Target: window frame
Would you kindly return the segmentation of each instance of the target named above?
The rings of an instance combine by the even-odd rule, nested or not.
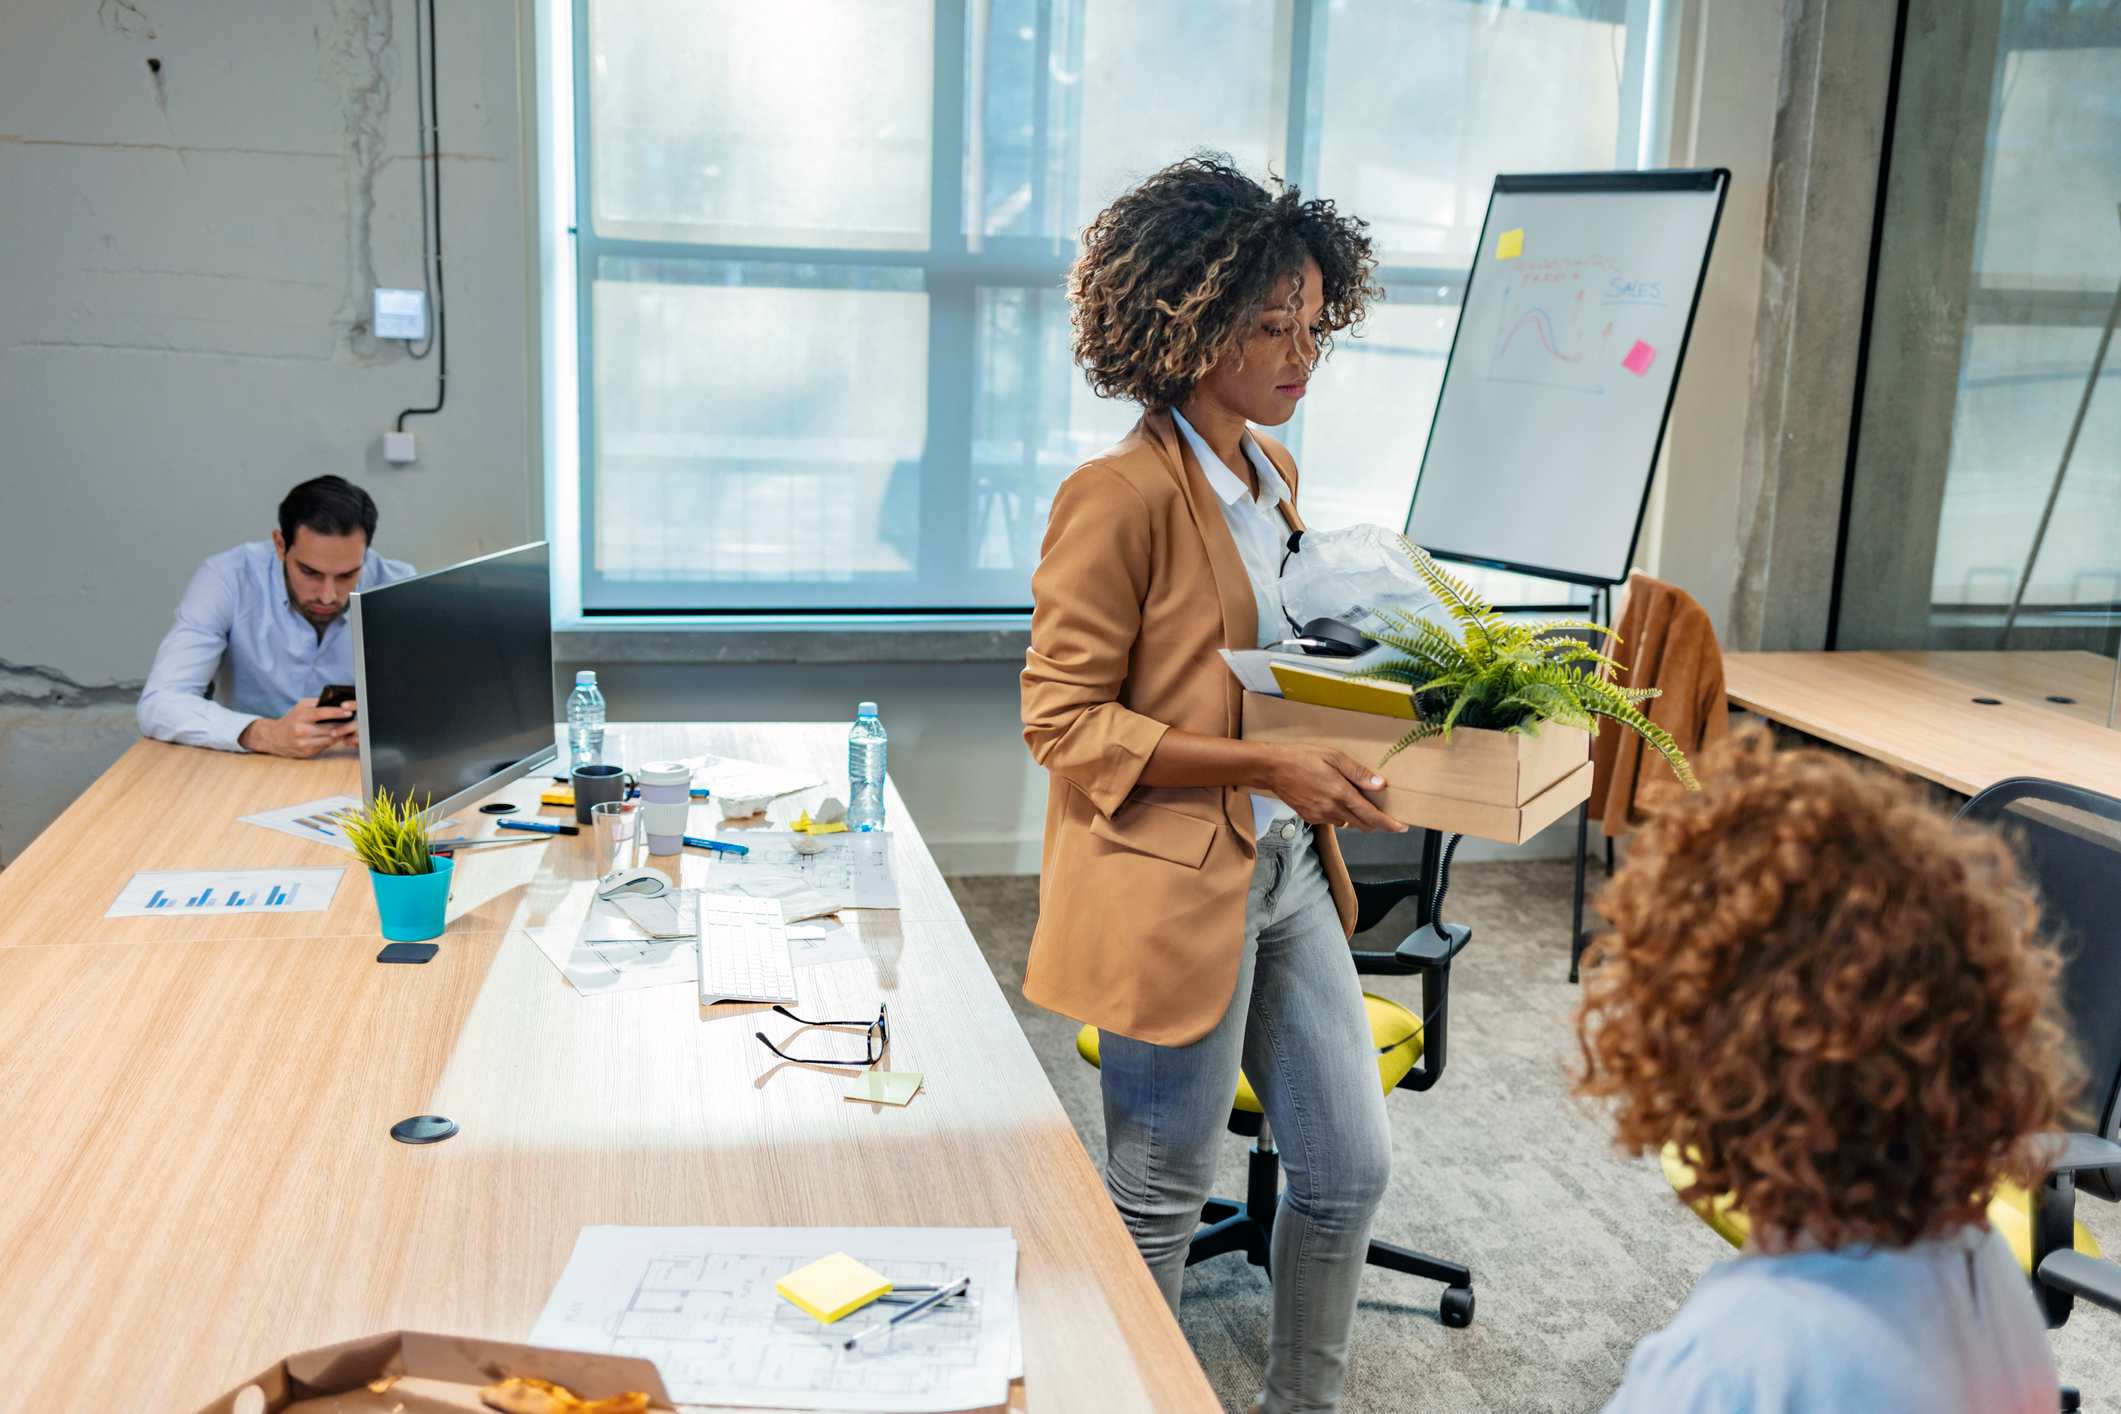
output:
[[[742,629],[896,622],[925,627],[991,626],[1029,621],[1028,575],[1021,596],[976,606],[908,602],[867,605],[700,602],[723,591],[705,581],[675,581],[688,602],[592,604],[596,429],[594,293],[599,266],[606,259],[905,268],[921,271],[928,312],[927,392],[920,495],[921,579],[936,548],[964,563],[972,555],[973,387],[981,289],[1059,290],[1075,254],[1073,239],[966,236],[966,143],[978,90],[968,23],[971,0],[933,0],[929,232],[925,247],[779,246],[639,239],[599,234],[594,223],[594,157],[590,128],[590,0],[538,0],[544,15],[538,67],[549,121],[539,126],[544,190],[544,434],[549,534],[554,544],[555,625],[583,629],[700,624]],[[1284,112],[1277,169],[1308,190],[1318,171],[1329,0],[1277,0],[1276,47],[1286,61],[1276,105]],[[1627,32],[1615,166],[1637,168],[1659,148],[1672,35],[1662,23],[1667,0],[1625,0]],[[1375,275],[1389,301],[1408,307],[1454,307],[1462,301],[1468,271],[1455,267],[1385,262]],[[1034,152],[1046,153],[1050,59],[1056,45],[1051,0],[1040,0],[1033,106]],[[1051,162],[1033,163],[1033,226],[1050,198]],[[1281,436],[1300,456],[1305,413],[1301,407]]]

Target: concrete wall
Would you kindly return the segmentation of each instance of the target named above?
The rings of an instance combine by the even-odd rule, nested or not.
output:
[[[411,0],[219,0],[208,6],[136,0],[9,0],[0,25],[0,463],[0,861],[11,857],[133,738],[131,702],[185,579],[205,554],[270,532],[274,506],[289,484],[328,471],[355,478],[380,502],[380,548],[428,566],[535,537],[542,519],[529,399],[534,373],[517,9],[507,4],[441,5],[439,50],[450,346],[447,412],[416,422],[420,460],[406,469],[381,463],[379,440],[401,407],[432,402],[437,370],[367,333],[371,286],[421,284],[421,239]]]

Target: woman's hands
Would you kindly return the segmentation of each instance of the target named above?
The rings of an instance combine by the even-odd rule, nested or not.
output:
[[[1404,832],[1408,827],[1373,806],[1360,792],[1383,786],[1383,778],[1342,751],[1316,746],[1259,742],[1200,734],[1174,728],[1167,730],[1140,773],[1139,784],[1160,787],[1236,786],[1272,794],[1308,823],[1324,826],[1346,826],[1372,832]]]
[[[1259,749],[1269,752],[1263,774],[1264,787],[1309,824],[1350,827],[1371,832],[1404,832],[1408,827],[1375,807],[1360,791],[1382,787],[1384,779],[1342,751],[1318,746],[1261,744]]]

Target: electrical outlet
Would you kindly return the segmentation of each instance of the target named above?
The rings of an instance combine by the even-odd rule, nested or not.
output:
[[[427,308],[425,291],[418,289],[398,289],[378,287],[374,291],[372,330],[377,338],[417,342],[427,337]]]

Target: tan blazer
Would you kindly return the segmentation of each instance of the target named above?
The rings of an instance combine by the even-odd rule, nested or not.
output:
[[[1614,655],[1623,668],[1617,679],[1622,686],[1657,688],[1662,694],[1646,705],[1647,716],[1670,733],[1690,761],[1728,735],[1729,721],[1722,654],[1707,610],[1682,589],[1637,571],[1630,576],[1617,632],[1621,641]],[[1646,818],[1645,803],[1659,791],[1680,789],[1668,765],[1634,733],[1609,724],[1594,740],[1594,778],[1589,804],[1590,818],[1601,819],[1607,837],[1620,837]]]
[[[1255,598],[1219,500],[1166,412],[1146,414],[1116,447],[1078,468],[1056,492],[1033,586],[1031,645],[1020,683],[1026,743],[1051,777],[1042,866],[1040,912],[1024,986],[1026,997],[1049,1010],[1125,1035],[1168,1046],[1196,1042],[1222,1018],[1234,994],[1246,901],[1257,853],[1249,791],[1234,787],[1156,788],[1137,785],[1142,770],[1169,727],[1231,738],[1240,735],[1241,689],[1216,650],[1258,645]],[[1345,930],[1355,920],[1354,892],[1331,829],[1320,829],[1316,846]],[[1297,468],[1278,441],[1253,434],[1291,490],[1282,507],[1292,529],[1303,529],[1294,507]]]

